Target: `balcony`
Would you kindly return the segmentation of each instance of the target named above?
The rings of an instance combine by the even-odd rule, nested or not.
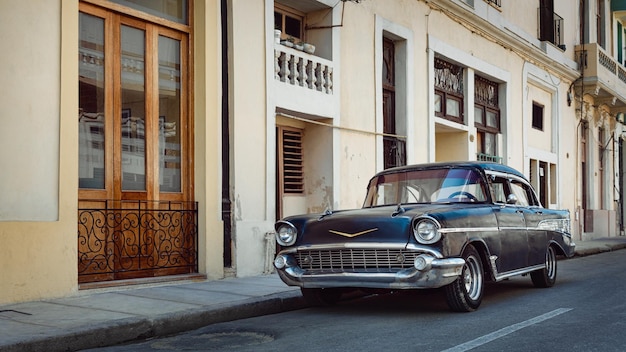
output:
[[[552,43],[560,49],[564,51],[566,50],[566,46],[564,42],[564,32],[563,34],[564,27],[563,18],[546,7],[538,8],[539,35],[539,40]]]
[[[334,74],[334,63],[326,59],[276,43],[274,49],[274,78],[276,94],[276,106],[285,109],[325,117],[332,117],[338,114],[338,100],[334,92],[335,85]]]
[[[601,46],[596,43],[580,45],[575,47],[576,58],[583,76],[584,88],[584,93],[594,96],[597,104],[606,104],[612,109],[623,110],[626,106],[626,68],[610,56]]]
[[[501,0],[484,0],[485,2],[494,7],[500,9],[502,7]]]

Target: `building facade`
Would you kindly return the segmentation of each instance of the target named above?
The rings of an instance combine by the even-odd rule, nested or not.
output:
[[[513,166],[529,177],[545,207],[570,209],[574,240],[623,235],[624,154],[626,99],[625,37],[626,1],[586,0],[541,0],[509,2],[494,0],[210,0],[79,0],[0,2],[0,43],[9,50],[0,60],[7,72],[2,77],[0,144],[1,183],[0,220],[0,304],[70,295],[82,289],[184,279],[214,279],[270,273],[275,250],[273,223],[286,215],[361,207],[369,177],[382,169],[404,164],[459,160],[488,160]]]

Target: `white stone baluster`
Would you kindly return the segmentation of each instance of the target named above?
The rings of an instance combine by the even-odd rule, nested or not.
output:
[[[310,61],[307,66],[306,70],[307,70],[308,77],[307,88],[311,89],[315,89],[316,76],[315,75],[315,68],[317,64],[313,61]]]
[[[291,68],[290,82],[293,86],[298,84],[298,78],[299,74],[298,69],[298,64],[300,60],[300,56],[293,55],[292,57]]]
[[[280,80],[285,83],[288,79],[290,73],[289,66],[288,64],[290,59],[290,55],[284,52],[281,55],[282,60],[281,63],[281,69]]]
[[[275,50],[274,53],[274,64],[275,78],[276,80],[280,80],[280,59],[281,53],[279,50]]]
[[[328,94],[332,94],[333,92],[333,67],[331,66],[327,66],[327,92]]]
[[[316,86],[316,90],[323,92],[324,92],[325,82],[324,73],[325,69],[324,65],[320,64],[319,63],[316,70],[316,74],[318,82]]]
[[[300,77],[299,86],[306,87],[307,85],[307,73],[306,69],[308,64],[310,61],[303,57],[300,63],[300,69],[299,67]]]

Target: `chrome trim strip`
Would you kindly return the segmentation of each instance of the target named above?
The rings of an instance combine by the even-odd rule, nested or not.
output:
[[[539,264],[541,265],[537,265],[529,267],[519,269],[500,274],[496,272],[496,278],[495,276],[496,281],[501,281],[505,279],[510,277],[517,276],[529,273],[533,271],[538,270],[545,268],[545,264]]]
[[[430,254],[434,257],[440,259],[444,256],[438,251],[429,246],[425,246],[412,244],[394,243],[372,242],[348,242],[344,243],[337,243],[314,245],[305,245],[283,249],[279,254],[288,254],[295,253],[299,251],[316,250],[326,250],[349,249],[380,249],[382,250],[391,249],[411,251]]]
[[[362,235],[373,232],[378,230],[378,227],[374,228],[362,231],[355,233],[351,233],[343,232],[335,230],[327,230],[331,233],[342,236],[350,238],[356,237]]]
[[[413,267],[400,270],[396,272],[384,273],[340,272],[335,273],[327,272],[310,273],[297,266],[293,257],[286,256],[286,267],[277,271],[282,281],[291,286],[298,286],[308,288],[347,287],[381,288],[394,289],[406,289],[437,288],[452,283],[461,274],[465,261],[461,258],[434,259],[429,270],[420,271]]]
[[[439,229],[439,232],[444,233],[468,232],[486,232],[497,231],[501,230],[497,227],[477,227],[473,228],[443,228]]]

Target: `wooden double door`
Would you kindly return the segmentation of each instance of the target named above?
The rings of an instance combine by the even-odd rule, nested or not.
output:
[[[131,10],[126,11],[116,4],[98,6],[81,1],[79,20],[79,218],[78,223],[79,281],[86,282],[174,274],[196,270],[197,208],[192,198],[193,170],[191,120],[189,116],[190,77],[188,77],[190,28],[186,25],[156,18]]]

